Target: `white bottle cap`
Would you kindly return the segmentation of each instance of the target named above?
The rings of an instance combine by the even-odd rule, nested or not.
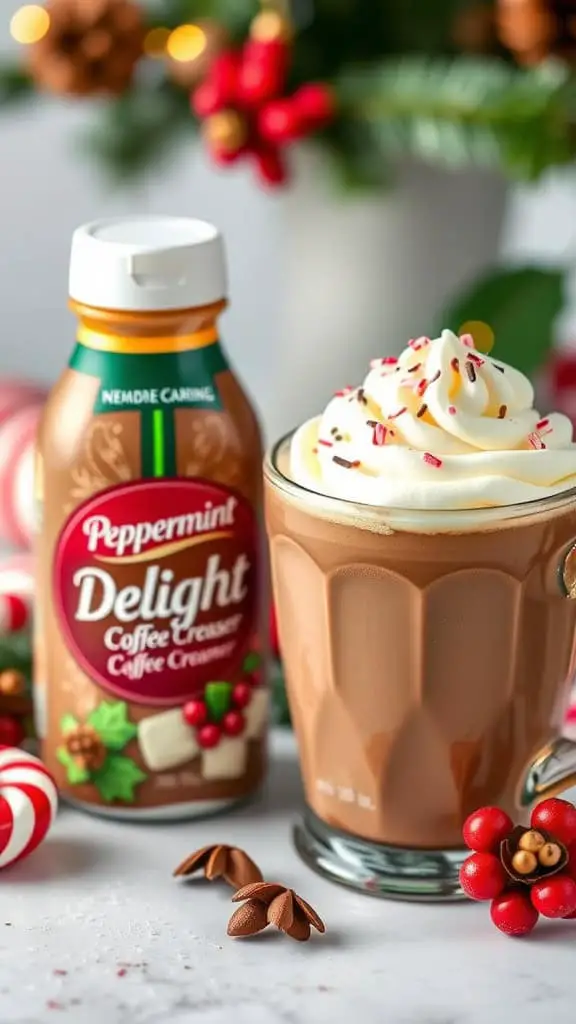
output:
[[[75,301],[89,306],[120,311],[157,311],[198,307],[221,300],[228,294],[224,246],[220,233],[212,224],[195,219],[152,216],[129,218],[115,218],[94,222],[78,229],[73,236],[69,285],[70,297]]]

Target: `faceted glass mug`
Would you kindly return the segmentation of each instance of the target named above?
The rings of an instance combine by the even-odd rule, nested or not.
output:
[[[466,817],[481,805],[501,805],[516,821],[526,820],[531,805],[576,783],[576,746],[560,735],[575,668],[576,598],[576,492],[515,506],[464,511],[390,510],[327,497],[292,482],[287,472],[290,436],[269,451],[264,466],[266,513],[275,600],[288,697],[298,744],[306,801],[304,817],[295,828],[296,847],[307,864],[337,882],[378,895],[417,899],[444,899],[461,897],[457,872],[466,855],[460,830]]]

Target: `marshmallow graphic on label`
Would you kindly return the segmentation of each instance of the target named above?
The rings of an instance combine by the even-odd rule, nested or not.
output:
[[[208,780],[234,779],[239,778],[245,773],[246,767],[248,748],[244,738],[223,738],[216,747],[202,751],[202,776]]]
[[[139,723],[138,730],[138,742],[146,767],[152,771],[162,771],[172,769],[187,763],[198,755],[200,751],[195,732],[185,721],[179,707],[150,717]]]
[[[249,704],[244,711],[244,715],[246,720],[246,730],[244,735],[246,739],[257,739],[264,733],[268,720],[269,694],[267,689],[260,688],[254,690]]]

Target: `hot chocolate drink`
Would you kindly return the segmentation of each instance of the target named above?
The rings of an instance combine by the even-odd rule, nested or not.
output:
[[[307,424],[276,448],[266,465],[267,518],[281,641],[309,811],[298,837],[301,852],[320,869],[346,883],[401,895],[455,895],[463,819],[481,804],[499,804],[517,819],[538,788],[545,793],[574,669],[576,606],[572,601],[576,523],[576,454],[569,421],[555,413],[544,419],[532,408],[532,387],[520,373],[474,350],[470,340],[445,332],[440,339],[414,341],[398,360],[376,360],[363,387],[337,393],[322,417]],[[574,750],[562,747],[564,777],[576,767]]]

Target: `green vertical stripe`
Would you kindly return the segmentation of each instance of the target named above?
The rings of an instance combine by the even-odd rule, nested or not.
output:
[[[153,475],[156,477],[164,477],[166,467],[165,450],[164,421],[164,413],[162,409],[155,409],[153,412]]]

